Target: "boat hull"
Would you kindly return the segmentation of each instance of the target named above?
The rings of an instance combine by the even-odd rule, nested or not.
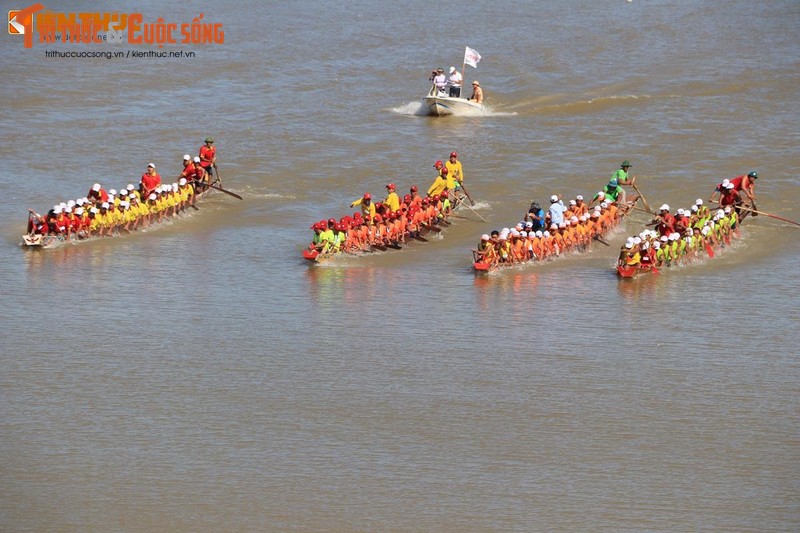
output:
[[[469,101],[466,99],[462,98],[435,96],[426,96],[423,100],[429,116],[467,115],[481,115],[485,113],[484,105]]]

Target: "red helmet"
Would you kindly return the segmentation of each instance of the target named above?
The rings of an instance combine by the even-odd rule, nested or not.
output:
[[[373,218],[373,222],[378,223],[382,221],[382,219],[380,215],[376,214]]]
[[[341,223],[337,223],[334,227],[335,230],[338,231],[344,231],[344,227]]]
[[[361,219],[362,217],[361,212],[356,212],[353,214],[353,218],[357,220]]]
[[[441,198],[447,198],[448,196],[448,192],[449,191],[445,190],[440,194]]]
[[[394,190],[396,189],[396,187],[394,183],[389,183],[386,187],[387,189]]]
[[[418,191],[418,190],[417,186],[413,186],[410,188],[410,192],[414,193]]]
[[[441,160],[437,160],[434,165],[434,168],[440,169],[444,166],[442,161]]]
[[[327,224],[330,225],[335,225],[337,223],[336,219],[332,217],[333,218],[329,218]]]
[[[458,156],[457,152],[453,151],[452,153],[451,151],[450,157],[453,158],[457,158]]]
[[[444,175],[448,174],[449,170],[445,167],[441,169],[441,174]]]
[[[440,200],[440,196],[439,195],[435,195],[432,197],[433,201],[437,201],[438,202]]]
[[[404,202],[406,203],[410,203],[411,201],[411,196],[408,194],[406,194],[403,199]]]
[[[363,199],[368,200],[372,199],[370,193],[366,192],[368,193],[364,193],[363,198]]]
[[[319,227],[318,223],[314,223],[310,228],[313,230],[319,229],[317,228]]]
[[[322,220],[318,222],[318,225],[324,228],[325,227],[327,227],[327,222],[324,220]]]
[[[375,205],[376,210],[380,210],[382,208],[383,204],[380,202],[376,202]]]

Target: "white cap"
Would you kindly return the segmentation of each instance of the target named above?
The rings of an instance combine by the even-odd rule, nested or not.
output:
[[[543,236],[544,237],[550,237],[551,235],[549,231],[544,231]]]
[[[724,216],[724,211],[723,209],[719,209],[716,211],[716,215],[721,217]]]
[[[656,250],[660,249],[661,245],[659,241],[655,241],[653,245],[654,249],[656,249]]]
[[[691,212],[698,212],[699,210],[699,209],[698,205],[693,205],[691,208]]]
[[[68,207],[72,207],[76,205],[76,203],[74,200],[70,200],[66,202]]]
[[[110,189],[108,192],[109,195],[112,196],[116,196],[117,194],[117,193],[116,189]]]
[[[499,240],[507,240],[507,235],[501,233],[499,236]]]
[[[735,185],[733,183],[728,183],[725,187],[727,190],[731,190],[735,188]]]
[[[575,199],[580,201],[584,199],[582,195],[578,195]]]
[[[150,193],[148,197],[148,200],[156,200],[156,194],[154,193]]]
[[[501,229],[501,233],[507,233],[505,234],[509,233],[510,229],[506,227],[505,227]]]
[[[630,236],[626,238],[626,243],[633,243],[635,238]]]
[[[100,211],[95,207],[91,207],[90,209],[90,213],[96,214]]]
[[[58,204],[62,209],[67,207],[67,204],[64,202],[62,202]]]
[[[527,221],[525,225],[526,228],[532,228],[533,224],[533,222],[529,221]]]
[[[602,191],[601,191],[597,193],[597,197],[600,199],[604,198],[605,197],[605,193]]]
[[[92,190],[96,192],[100,191],[101,187],[102,186],[98,183],[95,183],[92,188]]]
[[[123,208],[127,208],[131,205],[126,201],[121,201],[119,205]]]
[[[600,216],[600,215],[599,211],[595,210],[592,214],[591,217],[594,218],[599,218]]]
[[[149,168],[153,167],[151,168],[155,169],[155,165],[152,163],[148,163],[147,167]]]
[[[731,212],[731,208],[730,206],[726,206],[724,209],[725,214],[726,213],[730,213]]]
[[[578,220],[577,216],[573,216],[570,218],[570,222],[574,224],[578,222]]]
[[[551,225],[549,229],[558,229],[558,225],[554,223],[552,224]]]
[[[184,186],[182,185],[186,185],[187,181],[185,178],[181,178],[179,181],[179,185]]]
[[[635,237],[634,236],[633,243],[638,245],[639,244],[643,241],[642,240],[639,236]]]
[[[101,208],[109,209],[109,204],[108,202],[104,202],[101,204]]]
[[[128,184],[126,188],[126,190],[131,191],[133,191],[135,188],[133,184]]]
[[[564,224],[563,222],[558,225],[558,229],[565,229],[567,227],[565,223]]]
[[[721,184],[723,188],[724,187],[728,187],[726,186],[730,184],[730,182],[728,179],[724,179]]]
[[[700,198],[698,198],[695,203],[695,205],[699,206],[703,205],[703,200]]]
[[[516,237],[520,236],[520,232],[518,230],[514,229],[512,230],[511,231],[511,235],[515,237]]]
[[[550,198],[551,203],[557,202],[558,201],[558,197],[556,195],[552,195]]]
[[[680,238],[680,234],[676,232],[674,232],[669,235],[669,240],[671,241],[675,241],[679,239]]]
[[[525,231],[520,231],[519,234],[520,237],[526,238],[527,236],[527,232]]]
[[[566,219],[563,224],[565,228],[566,227],[569,227],[571,225],[571,221],[568,219]],[[561,227],[561,225],[558,226]]]
[[[520,230],[525,226],[521,223],[517,223],[515,227],[516,230]]]
[[[659,210],[664,210],[669,211],[670,209],[668,204],[662,204]]]
[[[630,249],[634,246],[634,243],[632,242],[627,242],[626,241],[625,248]]]
[[[185,154],[183,157],[183,159],[184,161],[191,160],[191,156],[189,154]]]
[[[172,190],[177,190],[179,184],[176,182],[172,184]]]
[[[201,160],[199,156],[195,156],[193,160],[196,164],[197,163],[201,162]]]
[[[686,228],[686,234],[689,235],[693,235],[693,231],[692,228]]]
[[[72,212],[72,208],[71,206],[67,206],[64,210],[65,213],[70,213]]]
[[[669,237],[666,235],[662,235],[660,239],[661,242],[667,242],[669,241]]]
[[[576,205],[576,201],[574,200],[570,200],[569,203],[570,206],[572,206]]]
[[[536,233],[536,237],[541,238],[543,236],[543,232],[541,230],[537,230]]]
[[[81,206],[85,203],[85,200],[82,198],[80,198],[76,200],[76,205]]]
[[[601,208],[604,209],[608,208],[608,205],[610,205],[606,202],[602,202],[600,205]]]
[[[481,236],[481,240],[486,241],[490,240],[490,236],[488,234],[484,234]]]
[[[83,208],[81,207],[79,207],[75,209],[75,213],[78,215],[82,215],[84,212]]]
[[[451,74],[456,70],[454,66],[451,66],[449,70],[449,71]]]
[[[704,226],[701,230],[701,232],[703,235],[707,235],[710,231],[710,229],[708,226]]]
[[[59,214],[62,212],[62,208],[59,206],[54,206],[54,210],[53,208],[54,213]]]

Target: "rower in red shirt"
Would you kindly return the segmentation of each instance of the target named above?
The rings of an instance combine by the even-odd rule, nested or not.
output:
[[[659,216],[651,222],[657,224],[657,230],[661,236],[668,235],[674,232],[675,217],[670,213],[668,204],[663,204],[660,208]]]
[[[210,137],[204,138],[205,145],[200,147],[199,154],[202,167],[204,168],[210,177],[213,177],[213,168],[216,162],[216,149],[213,145],[214,139]]]
[[[739,191],[736,189],[734,183],[730,182],[726,187],[721,196],[719,200],[720,207],[730,206],[728,205],[736,206],[741,205],[742,202]]]
[[[87,198],[93,203],[100,203],[108,201],[108,193],[103,189],[99,183],[95,183],[87,195]]]
[[[161,176],[155,172],[155,165],[149,162],[146,173],[142,175],[140,186],[140,190],[143,198],[147,198],[151,192],[153,192],[161,183]]]

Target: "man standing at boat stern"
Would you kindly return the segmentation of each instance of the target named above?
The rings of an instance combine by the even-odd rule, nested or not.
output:
[[[463,79],[461,74],[458,72],[454,66],[451,66],[449,70],[449,77],[448,81],[449,87],[449,97],[460,97]]]

